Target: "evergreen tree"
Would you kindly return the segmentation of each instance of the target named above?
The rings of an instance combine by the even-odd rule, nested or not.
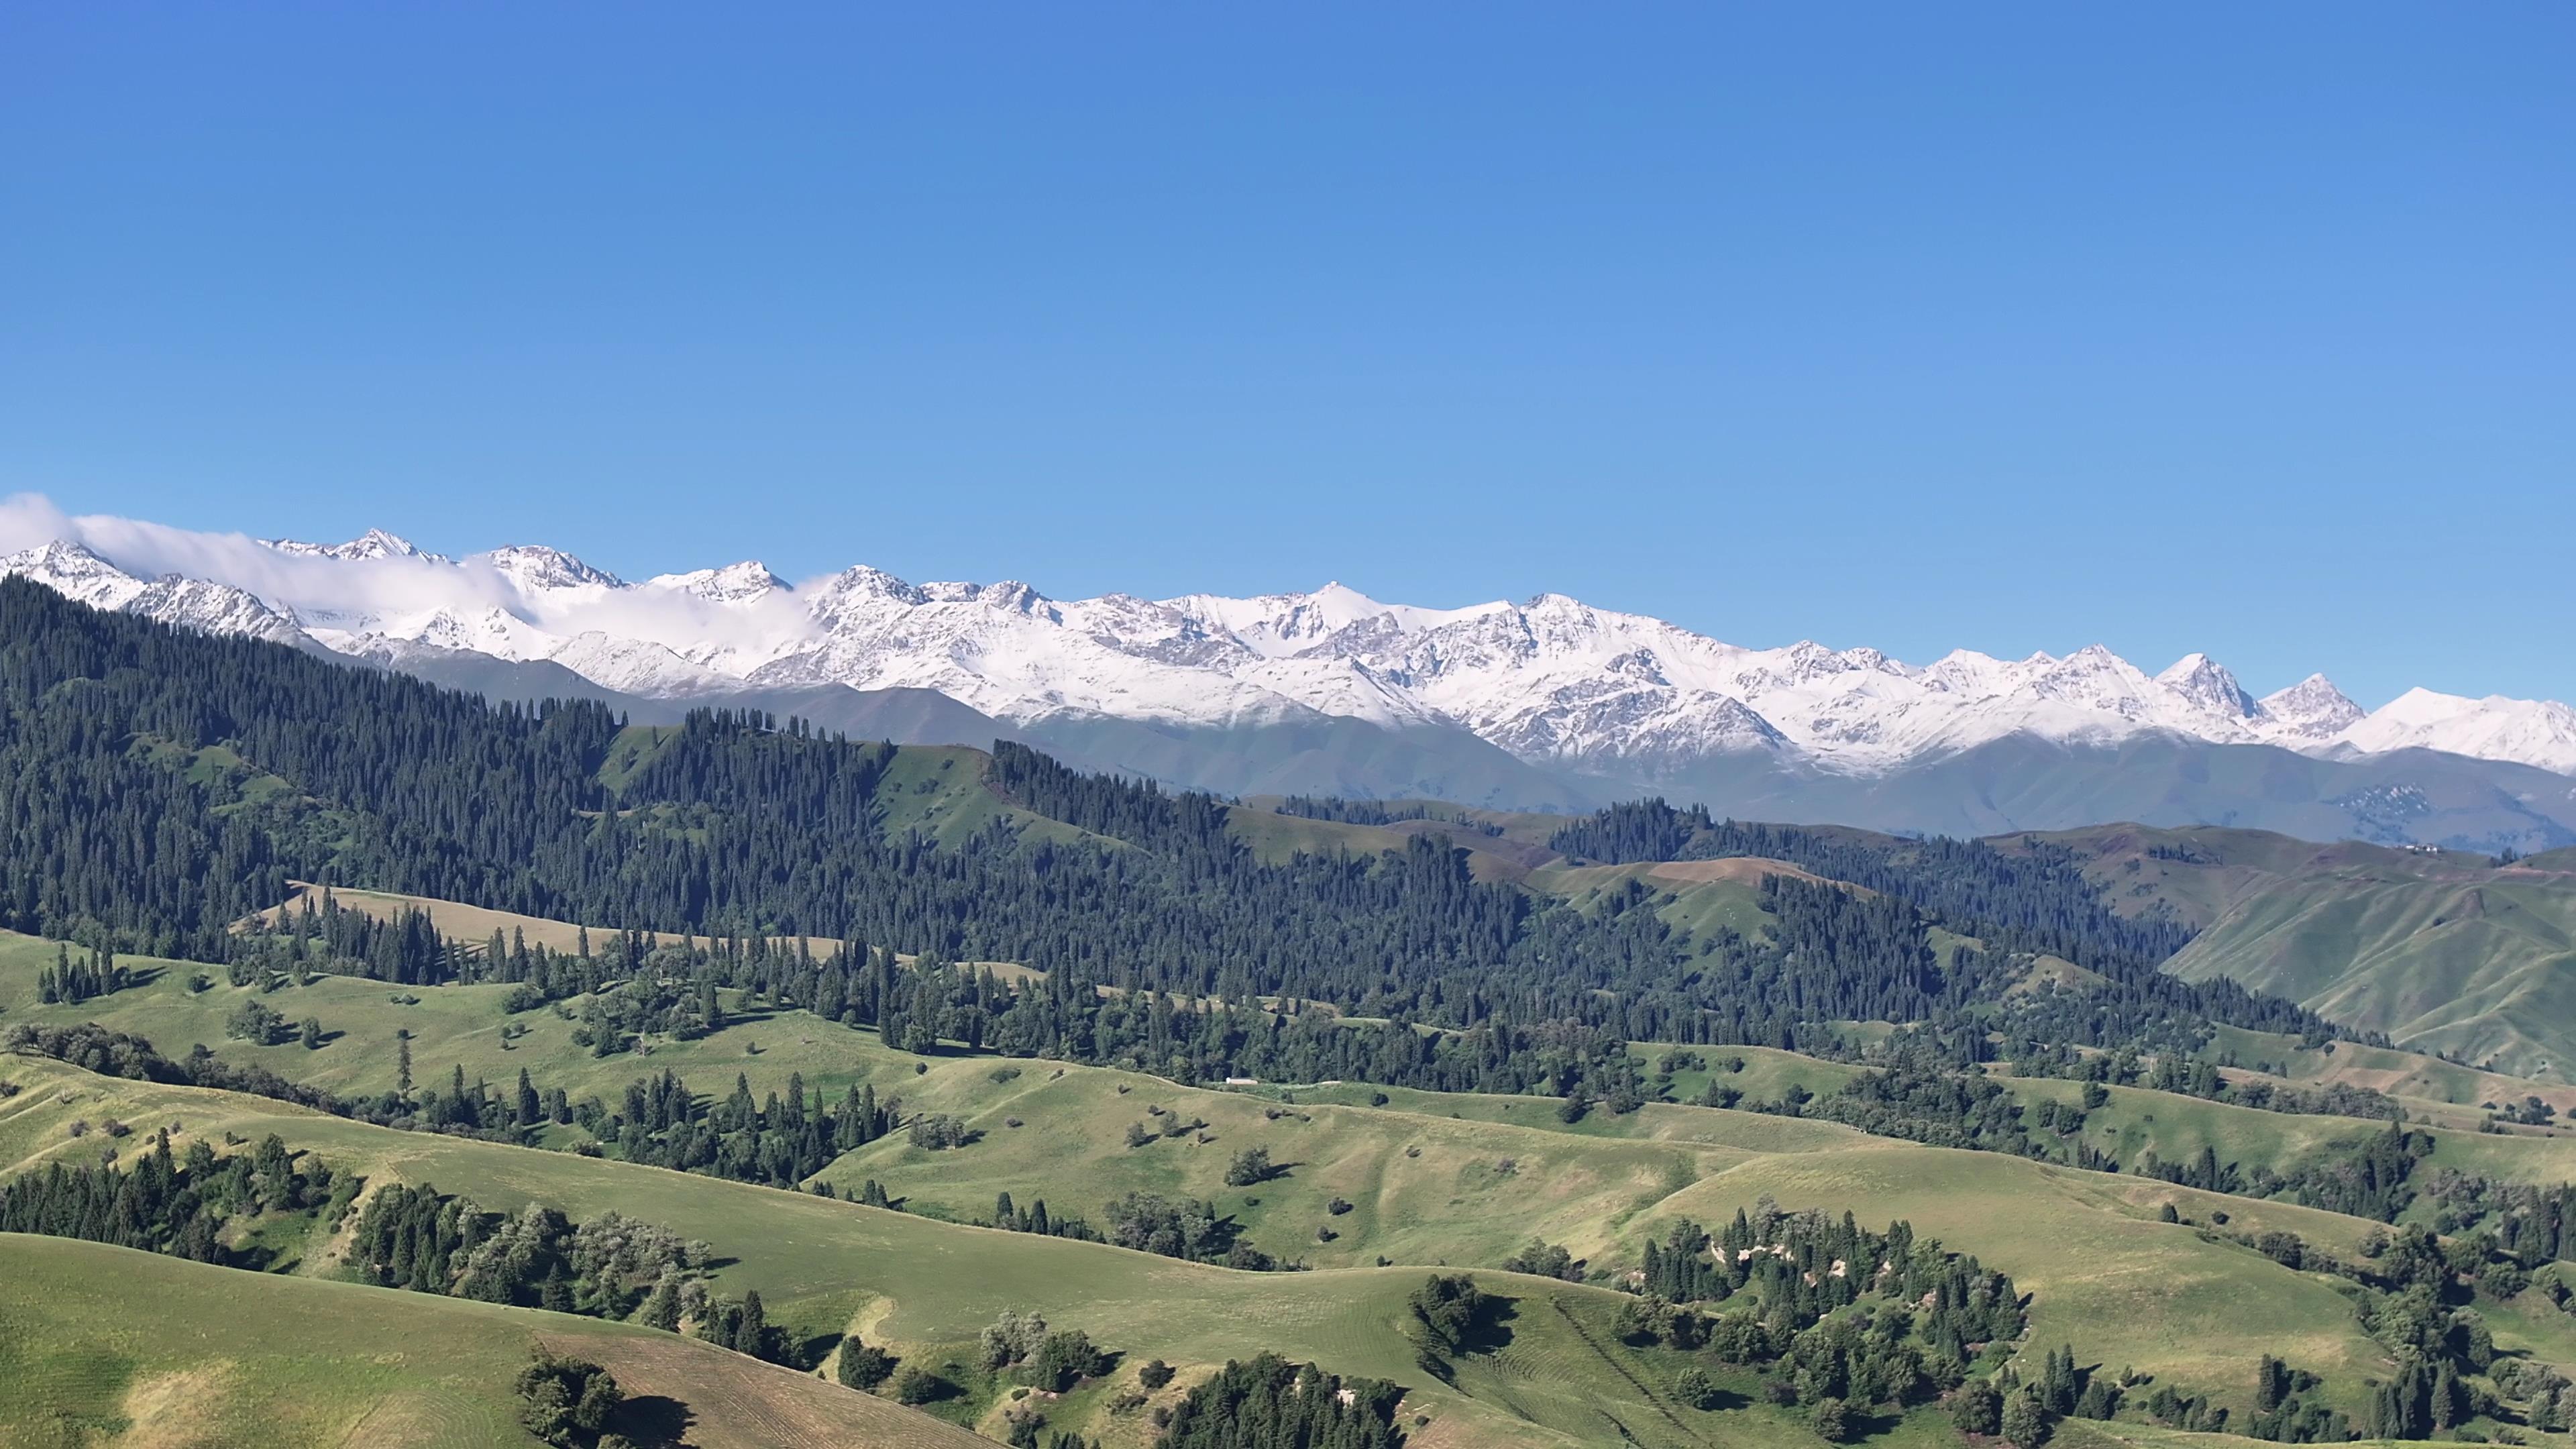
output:
[[[899,1361],[879,1348],[863,1343],[856,1334],[844,1337],[836,1361],[836,1375],[838,1382],[847,1387],[864,1391],[874,1391],[895,1374]]]
[[[2017,1449],[2035,1449],[2046,1442],[2051,1433],[2049,1413],[2036,1393],[2026,1388],[2009,1396],[2004,1402],[2000,1422],[2000,1432],[2003,1438]]]
[[[1950,1411],[1952,1425],[1963,1434],[1989,1436],[2002,1432],[2003,1396],[1990,1380],[1972,1379],[1961,1385],[1952,1397]]]

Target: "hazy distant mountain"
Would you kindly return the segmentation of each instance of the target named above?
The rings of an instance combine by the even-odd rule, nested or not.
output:
[[[676,708],[693,701],[798,698],[817,714],[891,718],[848,697],[910,690],[906,731],[1011,733],[1085,761],[1213,789],[1438,795],[1496,804],[1564,807],[1654,788],[1767,814],[1903,828],[2027,829],[2130,815],[2392,839],[2490,840],[2531,848],[2576,841],[2576,712],[2558,703],[2413,693],[2367,714],[2320,675],[2260,700],[2201,653],[2152,675],[2100,647],[2007,661],[1963,650],[1918,667],[1865,648],[1747,648],[1555,594],[1448,610],[1384,604],[1335,583],[1302,595],[1054,600],[1021,582],[914,584],[863,565],[798,586],[753,561],[629,583],[557,549],[525,545],[451,561],[374,530],[349,544],[211,540],[183,573],[152,578],[68,540],[0,559],[0,571],[28,574],[86,601],[194,627],[307,643],[462,683],[471,658],[542,669],[483,671],[485,692],[525,693],[565,672],[603,691]]]

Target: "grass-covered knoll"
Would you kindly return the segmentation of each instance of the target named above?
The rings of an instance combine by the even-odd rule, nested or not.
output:
[[[1242,797],[1243,808],[1307,818],[1367,821],[1380,827],[1407,828],[1418,823],[1462,825],[1474,829],[1488,848],[1509,852],[1534,865],[1558,857],[1559,852],[1547,844],[1548,837],[1576,817],[1547,811],[1518,811],[1466,805],[1433,798],[1350,799],[1304,796],[1302,809],[1297,798],[1273,794],[1253,794]]]
[[[1668,925],[1703,941],[1728,930],[1747,937],[1763,934],[1772,921],[1761,902],[1760,885],[1763,875],[1780,874],[1803,880],[1818,879],[1804,870],[1776,861],[1740,857],[1714,860],[1603,866],[1553,866],[1529,872],[1523,882],[1531,889],[1587,906],[1611,892],[1638,886],[1665,898],[1656,913]]]
[[[986,751],[959,745],[899,745],[887,764],[877,798],[880,822],[894,835],[915,831],[950,846],[1000,821],[1058,839],[1072,838],[1083,833],[1005,803],[986,786],[985,771],[991,757]],[[624,794],[645,766],[670,747],[682,732],[679,726],[632,725],[616,733],[594,775],[611,793]]]
[[[1413,835],[1437,835],[1468,851],[1470,868],[1479,880],[1520,880],[1531,866],[1551,854],[1522,844],[1496,839],[1454,819],[1416,819],[1382,825],[1318,819],[1286,814],[1248,804],[1228,811],[1230,832],[1265,860],[1282,860],[1297,853],[1370,855],[1389,850],[1403,850]]]
[[[1746,1104],[1781,1101],[1794,1087],[1819,1096],[1839,1089],[1861,1073],[1861,1067],[1771,1048],[1742,1046],[1682,1047],[1659,1043],[1631,1043],[1631,1049],[1651,1087],[1664,1086],[1663,1095],[1684,1103],[1702,1102],[1713,1086],[1723,1101],[1730,1089]]]
[[[877,792],[881,826],[894,837],[915,831],[951,848],[1002,821],[1030,837],[1060,841],[1103,840],[1077,828],[1010,805],[989,790],[984,776],[991,759],[987,751],[961,746],[899,746]]]
[[[336,1446],[358,1444],[457,1446],[537,1445],[521,1426],[513,1382],[539,1345],[609,1366],[633,1405],[613,1424],[637,1439],[685,1423],[688,1443],[707,1449],[804,1449],[823,1444],[861,1443],[892,1449],[970,1449],[983,1440],[915,1411],[672,1335],[560,1315],[336,1282],[250,1273],[94,1243],[0,1234],[0,1444],[32,1445]]]
[[[2031,1298],[2031,1344],[2072,1344],[2081,1362],[2135,1367],[2232,1404],[2251,1401],[2253,1361],[2263,1352],[2278,1354],[2331,1378],[2346,1408],[2361,1407],[2363,1377],[2385,1371],[2387,1352],[2362,1332],[2347,1301],[2322,1277],[2291,1272],[2245,1247],[2204,1240],[2192,1226],[2156,1222],[2157,1205],[2170,1201],[2196,1221],[2223,1210],[2237,1229],[2281,1228],[2349,1254],[2368,1225],[2315,1210],[2193,1192],[2158,1182],[2047,1167],[2011,1157],[1869,1140],[1867,1150],[1762,1157],[1699,1182],[1638,1219],[1633,1232],[1648,1235],[1672,1217],[1719,1224],[1768,1195],[1785,1207],[1847,1207],[1864,1223],[1901,1219],[2011,1276]]]

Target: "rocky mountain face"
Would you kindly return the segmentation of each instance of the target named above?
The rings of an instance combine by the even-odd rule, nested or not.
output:
[[[1867,648],[1747,648],[1555,594],[1448,610],[1384,604],[1336,583],[1299,595],[1055,600],[1020,582],[915,584],[864,566],[797,585],[750,561],[629,583],[557,549],[524,545],[451,561],[374,530],[339,546],[283,540],[204,551],[200,567],[152,576],[67,539],[0,559],[0,572],[26,574],[86,602],[192,627],[319,647],[401,668],[420,660],[549,664],[613,694],[669,704],[762,695],[828,702],[837,691],[925,691],[966,707],[950,721],[985,719],[1033,741],[1083,741],[1072,754],[1194,785],[1239,790],[1324,778],[1353,792],[1402,793],[1467,778],[1497,803],[1561,804],[1661,787],[1718,796],[1759,779],[1761,799],[1802,787],[1850,805],[1983,758],[2089,758],[2145,744],[2286,753],[2327,767],[2433,754],[2518,769],[2509,797],[2550,796],[2576,769],[2576,712],[2558,703],[2412,693],[2367,713],[2320,675],[2258,700],[2221,664],[2195,653],[2152,676],[2101,646],[2010,661],[1962,650],[1918,666]],[[2537,818],[2557,819],[2560,801],[2541,799]],[[2540,825],[2515,838],[2558,844]],[[1354,751],[1377,761],[1353,773]]]

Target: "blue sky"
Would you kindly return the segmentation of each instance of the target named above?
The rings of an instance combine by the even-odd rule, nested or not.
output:
[[[1388,6],[572,7],[514,4],[420,6],[10,6],[0,49],[0,491],[196,527],[338,538],[380,524],[447,551],[545,540],[632,576],[756,555],[793,576],[864,560],[913,578],[1020,576],[1055,594],[1281,591],[1337,578],[1381,597],[1442,605],[1553,589],[1751,643],[1868,643],[1919,661],[1960,645],[2008,655],[2102,641],[2152,668],[2199,647],[2265,690],[2322,667],[2368,705],[2408,686],[2576,697],[2576,86],[2576,10],[2562,4],[2162,6]]]

